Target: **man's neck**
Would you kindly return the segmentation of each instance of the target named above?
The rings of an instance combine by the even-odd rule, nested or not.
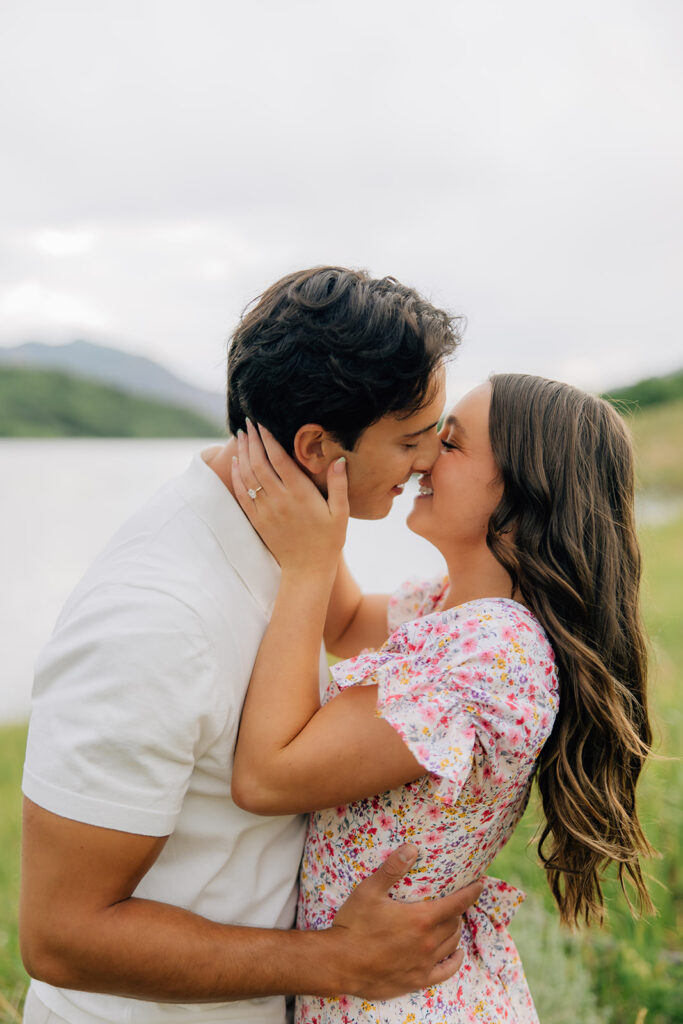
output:
[[[205,457],[205,462],[219,478],[233,497],[234,499],[235,494],[232,482],[232,458],[237,455],[237,438],[231,437],[225,444],[220,446],[209,449]]]

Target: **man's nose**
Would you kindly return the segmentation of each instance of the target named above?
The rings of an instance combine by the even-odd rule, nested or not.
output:
[[[438,434],[435,432],[424,438],[418,447],[413,465],[413,472],[427,473],[431,470],[440,452],[440,442]]]

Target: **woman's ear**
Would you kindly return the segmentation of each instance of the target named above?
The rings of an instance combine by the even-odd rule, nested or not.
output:
[[[305,424],[298,429],[295,435],[293,443],[293,453],[298,463],[314,477],[321,473],[325,473],[330,462],[341,454],[343,450],[339,444],[331,440],[329,433],[318,424]]]

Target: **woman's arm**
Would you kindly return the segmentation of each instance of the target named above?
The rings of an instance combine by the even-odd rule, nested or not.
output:
[[[423,776],[424,770],[392,727],[375,715],[376,687],[362,687],[347,691],[321,709],[319,699],[319,655],[328,604],[334,582],[348,514],[344,462],[329,467],[327,502],[269,434],[264,432],[270,463],[253,427],[248,438],[241,436],[233,478],[235,493],[242,507],[282,566],[282,578],[273,614],[257,656],[242,717],[232,780],[233,797],[240,806],[262,814],[300,812],[371,795]],[[263,487],[256,502],[247,496],[247,488]]]
[[[326,594],[330,582],[311,573],[299,578],[285,570],[273,615],[257,657],[243,711],[232,776],[232,795],[237,805],[253,813],[268,814],[298,813],[341,804],[390,789],[422,776],[425,772],[393,727],[375,715],[377,686],[352,687],[320,708],[318,663]]]

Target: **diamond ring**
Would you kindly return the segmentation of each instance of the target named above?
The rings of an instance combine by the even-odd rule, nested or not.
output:
[[[247,491],[249,497],[253,500],[255,500],[256,496],[259,491],[263,489],[263,486],[259,486],[255,489],[249,488]]]

